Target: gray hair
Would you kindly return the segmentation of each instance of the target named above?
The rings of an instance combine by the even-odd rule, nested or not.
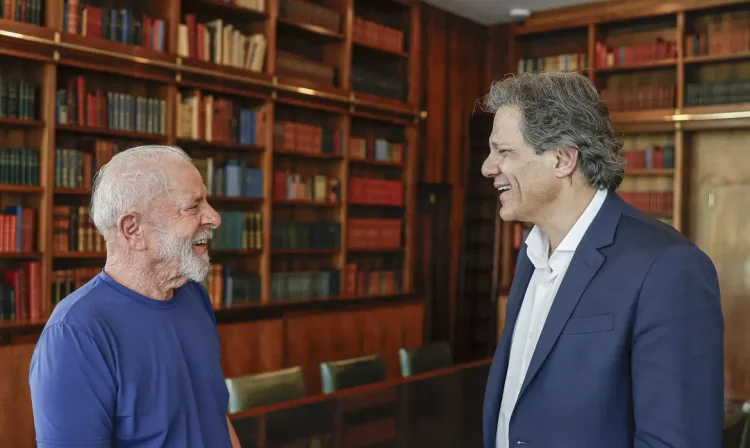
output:
[[[128,149],[116,155],[98,171],[94,178],[90,209],[91,220],[102,235],[115,231],[121,215],[130,211],[142,212],[146,210],[153,199],[169,192],[169,180],[164,169],[170,161],[179,160],[191,162],[191,158],[181,149],[173,146],[145,145]]]
[[[515,108],[520,112],[519,127],[524,142],[535,150],[536,154],[555,149],[574,148],[578,150],[578,168],[587,182],[593,187],[614,190],[619,186],[624,176],[626,162],[622,152],[622,139],[615,131],[610,119],[607,107],[592,83],[586,76],[576,72],[551,71],[539,73],[525,73],[509,77],[493,83],[488,94],[479,101],[483,110],[494,114],[499,109],[505,107]]]

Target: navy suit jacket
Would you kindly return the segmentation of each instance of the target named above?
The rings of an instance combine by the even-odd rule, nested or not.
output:
[[[717,273],[709,257],[675,230],[628,205],[612,190],[578,246],[556,296],[532,358],[510,422],[510,447],[570,448],[720,448],[722,441],[724,393],[723,362],[723,322]],[[494,448],[500,407],[514,326],[534,268],[527,256],[525,244],[521,249],[506,309],[506,322],[487,380],[483,413],[484,447]]]

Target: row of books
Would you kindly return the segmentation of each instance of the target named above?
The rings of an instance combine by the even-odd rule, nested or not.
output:
[[[34,252],[36,245],[36,214],[34,209],[18,206],[6,206],[0,216],[0,252],[4,253],[15,252]]]
[[[0,147],[0,184],[13,185],[34,186],[39,185],[39,175],[40,157],[38,148]]]
[[[215,96],[196,89],[188,92],[177,92],[177,99],[176,120],[177,126],[176,132],[178,138],[199,140],[211,142],[216,141],[231,142],[250,145],[264,143],[264,131],[267,118],[267,109],[261,106],[251,107],[244,107],[232,99]]]
[[[51,305],[55,305],[76,290],[83,286],[102,271],[102,267],[87,267],[81,268],[58,270],[51,271],[51,280],[50,301]]]
[[[750,51],[750,11],[744,10],[737,10],[730,12],[714,14],[701,17],[695,24],[691,33],[685,35],[685,56],[726,55]]]
[[[732,80],[725,81],[694,83],[688,83],[685,87],[685,96],[684,101],[686,106],[699,106],[744,103],[750,102],[750,80]]]
[[[285,222],[274,222],[272,228],[272,247],[275,249],[336,249],[340,247],[341,235],[341,224],[334,222],[327,222],[323,221],[315,222]]]
[[[274,147],[283,152],[284,150],[314,154],[342,155],[341,142],[342,131],[331,126],[292,121],[275,121],[273,127]]]
[[[617,88],[603,89],[600,94],[601,98],[606,102],[610,111],[629,111],[636,110],[667,109],[674,108],[675,104],[675,85],[656,84],[652,85],[633,86]]]
[[[86,4],[78,0],[68,0],[64,3],[63,18],[63,30],[70,34],[77,34],[88,37],[102,38],[125,44],[139,46],[161,52],[165,51],[165,43],[167,28],[164,20],[151,17],[147,14],[139,14],[129,9],[105,8]]]
[[[3,270],[0,282],[0,320],[16,320],[37,319],[41,316],[40,307],[41,303],[38,288],[41,269],[40,261],[20,263],[16,269]]]
[[[350,249],[368,249],[397,248],[401,247],[402,227],[402,219],[368,218],[350,218],[347,222],[347,247]]]
[[[275,73],[278,75],[304,79],[310,82],[334,86],[335,85],[337,72],[336,68],[330,65],[313,60],[305,56],[290,52],[278,50],[276,54],[276,58]]]
[[[246,34],[233,24],[225,22],[221,17],[202,23],[197,22],[196,14],[185,14],[183,23],[178,25],[178,42],[177,51],[179,56],[259,72],[263,69],[267,44],[266,36],[260,33]]]
[[[94,225],[90,218],[90,210],[88,206],[54,205],[52,211],[52,250],[56,253],[83,252],[93,252],[100,253],[105,250],[105,244],[103,238]]]
[[[407,90],[407,85],[405,80],[393,75],[385,73],[381,70],[375,70],[355,65],[352,69],[352,88],[354,91],[397,100],[402,101],[406,100]]]
[[[10,118],[30,120],[38,119],[38,100],[39,84],[34,80],[15,78],[17,77],[0,76],[0,118]]]
[[[673,210],[673,179],[670,177],[625,177],[617,191],[621,198],[635,207],[647,213],[662,214],[671,213]]]
[[[222,162],[210,157],[193,159],[193,163],[200,172],[206,186],[208,195],[215,196],[257,198],[263,197],[263,173],[260,169],[246,166],[246,162],[242,160],[227,160]]]
[[[280,201],[289,200],[304,200],[325,203],[335,204],[339,202],[340,195],[339,180],[333,177],[329,177],[321,174],[313,175],[304,175],[297,173],[293,173],[289,171],[277,170],[274,174],[274,200]]]
[[[519,58],[517,70],[519,74],[525,72],[534,73],[546,71],[577,71],[587,68],[587,54],[585,50],[580,50],[573,53],[566,53],[536,58]]]
[[[349,181],[349,202],[353,204],[361,204],[384,205],[400,206],[404,204],[403,189],[403,182],[399,180],[391,180],[351,177]]]
[[[210,298],[212,305],[215,309],[219,309],[245,303],[255,303],[260,302],[261,294],[261,277],[255,273],[237,272],[222,264],[212,264],[209,273],[206,278],[202,283],[206,288]]]
[[[31,24],[41,26],[43,25],[44,9],[44,0],[5,0],[0,3],[0,17],[6,20]]]
[[[604,43],[599,41],[595,42],[595,50],[594,59],[596,68],[617,67],[625,67],[627,66],[677,58],[677,43],[674,41],[667,41],[659,39],[655,42],[618,46],[608,46]]]
[[[368,20],[358,17],[354,17],[352,31],[352,38],[355,43],[360,43],[365,45],[382,49],[387,51],[400,52],[404,52],[404,32],[398,29],[389,27],[374,21]]]
[[[302,300],[321,298],[338,297],[340,294],[340,271],[336,269],[331,270],[273,273],[271,276],[271,295],[270,299],[272,302]]]
[[[624,151],[623,153],[626,160],[628,169],[669,169],[674,168],[674,145],[670,145],[660,146],[652,145],[638,150]]]
[[[316,26],[335,32],[340,32],[341,26],[341,13],[323,6],[305,1],[293,0],[281,0],[279,7],[279,14],[280,18],[290,21],[300,23],[305,23]]]
[[[398,163],[403,161],[403,152],[404,147],[403,143],[391,142],[383,138],[377,138],[372,135],[368,135],[363,137],[355,136],[350,137],[349,154],[350,158],[354,159],[380,161]]]
[[[263,238],[261,212],[253,211],[249,212],[220,210],[218,212],[222,220],[222,225],[213,231],[213,237],[209,243],[210,249],[227,250],[261,250],[263,246],[262,242]]]
[[[154,97],[148,97],[113,91],[106,92],[101,89],[86,91],[86,77],[77,75],[69,84],[67,89],[58,89],[56,101],[56,120],[58,124],[67,125],[76,125],[103,128],[113,130],[135,132],[162,135],[166,135],[166,100]]]
[[[55,169],[54,184],[56,188],[83,188],[90,189],[92,186],[93,176],[102,166],[110,161],[114,155],[120,151],[120,146],[116,143],[111,141],[96,139],[94,143],[93,153],[67,148],[59,148],[55,150]]]
[[[345,297],[354,297],[388,295],[395,294],[402,290],[402,277],[403,275],[401,270],[369,270],[360,266],[356,263],[347,263],[344,270],[345,279],[344,294]]]

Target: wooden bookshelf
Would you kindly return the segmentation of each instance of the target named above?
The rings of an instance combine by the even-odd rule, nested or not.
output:
[[[746,236],[747,224],[741,210],[745,210],[750,166],[744,152],[750,129],[750,51],[746,36],[750,27],[750,3],[717,0],[679,1],[656,5],[651,2],[637,0],[631,2],[617,1],[555,9],[535,14],[523,23],[512,27],[513,40],[508,63],[514,70],[580,70],[592,79],[607,103],[616,128],[622,133],[629,164],[624,181],[618,192],[628,201],[679,230],[709,254],[718,270],[725,318],[727,395],[746,399],[750,394],[746,379],[750,372],[750,359],[743,349],[750,337],[746,323],[750,315],[745,304],[750,291],[745,282],[740,282],[750,249]],[[503,223],[503,237],[500,249],[502,294],[506,294],[512,280],[517,252],[524,235],[524,227],[518,223]],[[585,65],[575,65],[581,58],[585,56]]]
[[[210,250],[216,267],[254,277],[257,296],[246,299],[260,306],[271,305],[274,274],[319,269],[338,271],[334,297],[388,297],[413,294],[412,271],[415,211],[416,154],[418,147],[420,37],[419,2],[391,2],[382,5],[364,0],[266,0],[246,3],[211,0],[134,1],[124,4],[103,0],[39,0],[42,9],[24,21],[0,19],[0,76],[33,83],[33,96],[24,95],[23,114],[0,110],[0,133],[12,146],[37,150],[35,179],[12,179],[0,185],[0,205],[34,209],[34,227],[30,249],[0,253],[1,269],[16,269],[27,261],[35,261],[35,298],[7,329],[39,324],[52,311],[54,301],[89,279],[102,266],[105,250],[88,218],[92,174],[117,152],[139,144],[175,144],[189,152],[206,179],[211,168],[213,182],[238,166],[242,181],[252,174],[258,177],[244,186],[216,185],[209,189],[211,203],[226,221],[239,220],[231,227],[246,226],[254,237]],[[320,220],[338,224],[338,236],[332,247],[272,247],[276,223]],[[274,173],[281,170],[336,180],[334,201],[302,196],[275,199]],[[399,244],[347,248],[347,228],[352,219],[381,216],[397,222]],[[398,204],[371,202],[364,206],[350,205],[352,173],[378,180],[394,180],[401,186]],[[345,295],[347,262],[364,257],[370,273],[383,269],[397,274],[399,289],[384,287]],[[128,9],[131,20],[148,15],[148,25],[110,39],[110,28],[91,26],[96,17],[111,8]],[[336,141],[300,131],[289,141],[302,143],[296,147],[274,135],[280,123],[323,124],[335,131]],[[198,43],[198,38],[220,30],[231,29],[232,40],[221,39],[222,50]],[[353,155],[351,136],[371,138],[366,153]],[[225,318],[234,308],[249,305],[235,300],[232,307],[224,307],[222,297],[214,297],[215,306]],[[74,4],[86,4],[89,23],[67,9]],[[393,132],[398,133],[399,159],[394,161],[389,139]],[[239,50],[243,35],[255,53]],[[207,281],[209,291],[220,294],[216,279]],[[373,284],[391,282],[372,275]],[[147,39],[143,33],[154,33],[162,39]],[[206,109],[220,117],[206,118]],[[134,114],[124,113],[128,104]],[[308,299],[320,300],[317,292]],[[10,320],[0,313],[0,322]]]

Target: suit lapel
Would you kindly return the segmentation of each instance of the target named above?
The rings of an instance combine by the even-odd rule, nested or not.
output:
[[[497,430],[497,422],[509,359],[509,355],[514,327],[531,277],[534,270],[533,265],[526,255],[524,244],[519,254],[519,260],[514,278],[509,294],[504,327],[501,341],[497,348],[488,377],[485,395],[485,405],[484,414],[485,418],[484,427],[486,431],[485,436],[494,441]]]
[[[614,192],[610,191],[602,207],[581,241],[572,259],[556,295],[529,365],[518,400],[519,402],[524,392],[548,356],[584,292],[587,287],[606,259],[598,250],[613,243],[615,231],[621,215],[622,208],[622,201]]]

